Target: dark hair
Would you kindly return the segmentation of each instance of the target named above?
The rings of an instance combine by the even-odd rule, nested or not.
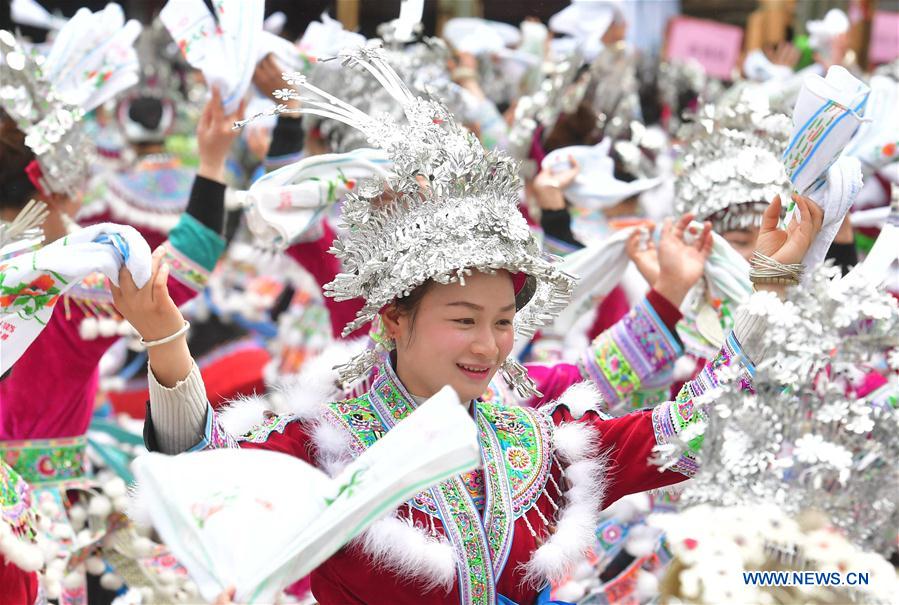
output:
[[[577,145],[595,145],[602,138],[602,134],[598,127],[597,114],[587,103],[581,103],[572,114],[560,114],[554,126],[546,136],[543,146],[547,153],[560,148]]]
[[[38,192],[25,172],[27,166],[34,158],[34,154],[25,144],[25,135],[7,114],[0,112],[0,208],[20,209]]]
[[[430,279],[412,290],[409,295],[398,298],[393,303],[400,314],[409,316],[410,320],[410,328],[409,341],[411,342],[417,312],[424,297],[428,292],[434,286],[435,282]]]
[[[130,104],[128,110],[128,115],[129,119],[139,124],[148,131],[154,131],[159,128],[163,113],[163,104],[160,99],[146,96],[134,99]]]

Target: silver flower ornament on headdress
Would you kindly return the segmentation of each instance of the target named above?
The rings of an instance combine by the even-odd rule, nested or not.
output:
[[[791,132],[791,124],[787,115],[771,113],[766,97],[755,90],[745,88],[716,103],[704,106],[694,117],[694,122],[681,129],[680,138],[685,139],[681,168],[676,183],[677,212],[693,212],[698,220],[710,220],[718,233],[760,225],[761,215],[770,200],[777,194],[789,190],[789,184],[781,158]]]
[[[8,31],[0,30],[0,105],[25,135],[25,143],[34,153],[41,173],[36,180],[47,193],[76,194],[87,174],[93,157],[94,146],[84,133],[80,123],[84,115],[137,82],[138,58],[132,46],[142,28],[136,20],[125,21],[121,6],[111,3],[96,13],[82,7],[59,32],[46,58],[28,49]]]
[[[374,319],[383,307],[430,280],[444,284],[464,281],[473,271],[492,272],[499,270],[527,274],[526,284],[517,295],[516,332],[528,338],[566,305],[575,279],[556,268],[551,257],[543,255],[518,208],[520,182],[517,163],[503,153],[485,150],[474,134],[463,129],[440,102],[414,96],[385,59],[381,48],[370,46],[340,53],[341,63],[363,69],[370,73],[403,109],[407,123],[399,123],[391,115],[369,115],[307,82],[301,74],[286,75],[284,80],[299,90],[282,90],[279,96],[300,98],[302,106],[299,112],[334,119],[360,130],[371,145],[382,148],[393,162],[393,173],[386,178],[366,180],[346,196],[341,219],[342,233],[331,250],[342,262],[344,271],[325,287],[325,294],[339,301],[360,297],[366,302],[354,321],[345,327],[345,335]],[[349,363],[344,381],[360,377],[375,359],[371,356]]]

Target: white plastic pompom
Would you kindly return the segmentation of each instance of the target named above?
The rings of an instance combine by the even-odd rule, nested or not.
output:
[[[628,554],[638,558],[646,557],[652,554],[657,546],[660,533],[657,529],[641,524],[633,527],[628,535],[625,548]]]
[[[135,333],[132,325],[126,320],[120,320],[117,325],[117,334],[121,336],[129,336]]]
[[[173,585],[163,585],[158,589],[160,594],[168,600],[173,600],[175,596],[178,591],[177,587]]]
[[[104,317],[98,320],[98,331],[100,335],[105,338],[108,338],[116,335],[118,330],[118,322],[114,319],[110,317]]]
[[[87,518],[87,513],[83,506],[79,504],[75,504],[69,509],[68,514],[70,522],[76,531],[83,528]]]
[[[47,579],[44,584],[44,589],[46,597],[50,600],[54,600],[58,599],[61,594],[62,590],[61,582],[57,580],[51,580]]]
[[[106,572],[107,567],[104,561],[99,557],[89,557],[85,562],[85,566],[88,573],[95,576],[99,576]]]
[[[174,585],[177,581],[179,577],[177,573],[169,569],[168,570],[164,570],[159,573],[159,579],[162,584],[167,585]]]
[[[100,584],[105,590],[115,591],[119,590],[123,584],[122,578],[116,574],[107,572],[103,574],[100,579]]]
[[[94,317],[85,317],[79,325],[79,335],[84,340],[95,340],[99,334],[99,321]]]
[[[107,517],[112,511],[112,504],[108,498],[101,495],[91,498],[88,509],[88,514],[92,516]]]
[[[37,522],[37,526],[39,530],[43,533],[50,533],[53,525],[53,521],[49,518],[45,516],[40,516]]]
[[[115,476],[103,484],[103,490],[106,496],[113,499],[127,495],[127,486],[125,482],[122,478]]]
[[[51,523],[51,526],[49,530],[50,535],[55,539],[60,540],[70,539],[72,536],[72,529],[63,523]]]
[[[640,602],[649,602],[658,596],[659,586],[658,578],[653,574],[644,570],[638,571],[636,591]]]
[[[57,557],[62,548],[60,544],[53,540],[40,540],[37,544],[43,555],[44,561],[52,561]]]
[[[86,528],[76,533],[75,543],[78,547],[87,545],[92,541],[93,537],[90,529]]]
[[[123,495],[123,496],[116,497],[113,501],[113,508],[118,512],[125,513],[129,505],[129,500],[127,496]]]
[[[587,585],[585,581],[569,580],[557,588],[554,594],[555,598],[565,601],[575,602],[585,596],[587,589]]]
[[[51,499],[44,499],[39,503],[38,509],[42,515],[51,518],[55,518],[60,512],[60,508],[56,501]]]
[[[84,571],[75,570],[66,575],[62,583],[63,586],[66,590],[73,591],[77,589],[81,586],[85,585]]]
[[[606,514],[610,517],[613,517],[623,524],[628,523],[633,520],[638,511],[637,506],[629,498],[625,497],[615,503],[606,510]]]
[[[54,583],[59,584],[61,583],[63,574],[63,570],[56,566],[51,563],[46,570],[44,574],[45,579],[48,584]]]
[[[141,602],[147,604],[152,603],[158,600],[154,591],[151,587],[145,586],[140,588]]]
[[[133,541],[132,545],[135,553],[138,557],[145,558],[151,556],[155,545],[153,541],[146,537],[140,536]]]

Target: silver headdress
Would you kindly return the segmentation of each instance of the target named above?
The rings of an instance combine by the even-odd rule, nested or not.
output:
[[[409,88],[419,94],[438,98],[456,114],[464,107],[458,88],[451,80],[445,64],[451,53],[440,38],[425,37],[420,41],[404,47],[391,47],[382,49],[383,57]],[[367,72],[343,69],[332,61],[318,61],[307,74],[309,82],[324,90],[339,90],[342,101],[370,115],[391,114],[396,120],[403,120],[403,110],[378,81],[370,77]],[[332,152],[343,153],[368,146],[365,134],[346,124],[308,114],[303,116],[303,128],[308,132],[315,128],[329,144]],[[367,43],[372,47],[380,46],[381,40],[373,39]]]
[[[34,200],[30,200],[11,222],[0,221],[0,261],[37,247],[43,242],[44,234],[41,226],[49,213],[45,203]]]
[[[181,112],[189,112],[192,104],[188,102],[181,90],[182,83],[180,72],[190,69],[170,34],[158,18],[152,24],[143,29],[136,43],[136,52],[140,59],[139,81],[137,85],[119,99],[116,109],[116,117],[126,139],[131,143],[154,142],[165,140],[167,134],[174,130]],[[162,106],[162,116],[157,127],[151,129],[131,119],[129,114],[133,102],[140,98],[150,98],[158,100]],[[193,124],[194,120],[185,120]]]
[[[29,52],[8,31],[0,31],[0,104],[26,136],[25,143],[34,153],[42,173],[38,181],[43,188],[50,192],[74,195],[82,184],[93,158],[93,145],[82,132],[80,121],[85,114],[137,82],[138,61],[132,46],[141,29],[139,22],[132,20],[126,22],[121,6],[111,3],[96,13],[82,7],[60,31],[46,59]]]
[[[676,183],[677,212],[693,212],[698,220],[710,220],[718,233],[760,225],[761,215],[770,200],[777,194],[789,190],[789,185],[781,158],[792,128],[791,120],[785,115],[770,113],[767,97],[752,89],[744,89],[737,94],[714,105],[709,104],[700,109],[693,122],[683,127],[679,135],[685,142],[682,154],[682,163]]]
[[[0,81],[0,102],[4,111],[14,120],[17,126],[25,135],[25,143],[34,153],[42,173],[40,181],[43,188],[49,192],[74,195],[86,177],[93,151],[93,145],[78,125],[85,113],[82,108],[65,102],[59,97],[53,87],[44,76],[38,58],[25,49],[11,33],[0,29]]]
[[[542,80],[537,91],[532,94],[521,97],[517,102],[514,114],[514,120],[508,135],[510,152],[516,159],[523,160],[528,157],[533,136],[538,126],[548,129],[554,125],[560,113],[573,113],[582,100],[586,90],[586,80],[579,85],[574,83],[583,58],[577,51],[569,56],[556,62],[544,64]]]
[[[286,81],[304,94],[288,89],[276,93],[281,98],[299,98],[302,104],[300,112],[337,120],[361,131],[371,145],[384,149],[393,162],[394,173],[386,179],[369,179],[347,195],[342,214],[343,233],[331,250],[343,263],[344,271],[325,287],[325,294],[340,301],[360,297],[366,301],[355,320],[345,327],[345,335],[374,319],[383,307],[431,279],[439,283],[463,282],[472,271],[491,272],[502,269],[528,276],[517,298],[516,332],[527,337],[565,307],[575,279],[557,269],[550,257],[543,255],[518,208],[520,182],[517,163],[502,153],[485,150],[475,136],[460,126],[440,102],[414,96],[387,62],[381,48],[366,47],[340,53],[340,62],[367,70],[402,108],[407,122],[403,125],[389,115],[369,115],[310,84],[300,73],[284,77]],[[346,380],[363,374],[374,358],[356,359]]]

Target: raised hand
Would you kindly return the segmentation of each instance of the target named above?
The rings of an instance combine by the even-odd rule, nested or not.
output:
[[[648,284],[655,284],[658,280],[660,273],[658,251],[652,237],[648,237],[645,242],[643,241],[646,234],[646,229],[635,229],[628,238],[626,242],[626,252],[628,256],[635,264],[641,274]]]
[[[824,211],[807,197],[794,194],[792,197],[799,212],[800,221],[797,222],[795,215],[786,229],[779,229],[782,202],[779,195],[774,198],[763,215],[762,222],[756,245],[756,251],[783,264],[795,264],[802,263],[806,253],[823,225]]]
[[[170,267],[162,261],[165,252],[164,248],[160,247],[153,252],[151,279],[141,288],[137,287],[129,270],[124,266],[120,269],[118,287],[110,283],[113,299],[113,303],[118,311],[138,332],[147,341],[157,340],[173,334],[182,327],[184,319],[180,311],[168,293],[167,282]]]
[[[230,586],[224,591],[218,595],[212,605],[233,605],[234,601],[233,600],[235,595],[236,589],[234,586]]]
[[[184,325],[184,318],[168,293],[167,282],[169,271],[168,265],[163,262],[164,250],[161,246],[153,252],[151,278],[142,288],[138,288],[127,268],[122,267],[119,274],[119,287],[110,284],[114,305],[119,312],[138,332],[145,341],[149,342],[162,339],[177,333]],[[193,363],[186,341],[183,335],[167,343],[148,348],[150,368],[159,383],[166,387],[172,387],[185,378],[191,370]]]
[[[243,119],[246,102],[244,98],[236,112],[229,114],[225,114],[218,88],[213,87],[209,101],[207,102],[197,126],[196,133],[200,163],[197,175],[220,182],[224,182],[225,162],[230,151],[231,146],[239,135],[239,131],[233,128],[234,122]]]
[[[659,277],[653,286],[655,290],[664,296],[675,306],[679,306],[689,291],[703,275],[705,263],[712,249],[711,223],[705,222],[702,230],[697,234],[689,226],[694,216],[688,213],[682,216],[675,224],[670,217],[664,222],[658,247]],[[685,236],[688,230],[693,237],[690,243],[685,242]]]
[[[560,210],[565,208],[565,200],[562,191],[572,184],[580,170],[579,165],[572,155],[567,158],[572,167],[558,172],[552,172],[548,167],[543,169],[534,179],[533,185],[539,208],[545,210]]]
[[[788,67],[792,69],[799,61],[801,54],[799,50],[792,44],[784,41],[777,44],[771,58],[772,63]]]

